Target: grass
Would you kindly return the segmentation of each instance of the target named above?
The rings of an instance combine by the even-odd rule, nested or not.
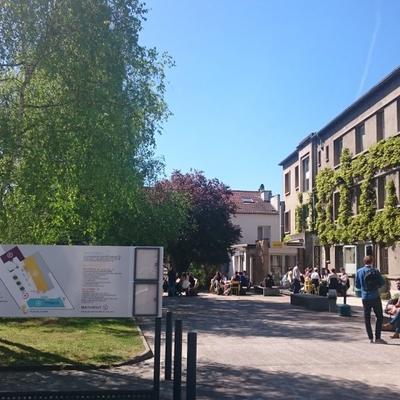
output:
[[[144,346],[137,327],[132,319],[100,319],[78,318],[52,318],[20,319],[0,318],[0,367],[21,367],[50,366],[64,367],[71,366],[93,366],[108,365],[125,362],[144,351]]]

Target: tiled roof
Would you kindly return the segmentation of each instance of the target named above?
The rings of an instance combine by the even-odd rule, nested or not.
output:
[[[232,190],[233,195],[232,198],[237,208],[236,213],[239,214],[279,214],[272,206],[270,202],[266,202],[262,200],[258,191],[250,191]]]

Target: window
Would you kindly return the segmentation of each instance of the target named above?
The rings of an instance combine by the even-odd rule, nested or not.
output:
[[[245,204],[250,204],[254,203],[254,200],[251,198],[246,198],[242,197],[242,202]]]
[[[271,240],[271,226],[258,226],[257,229],[257,239],[260,240],[266,239]]]
[[[383,246],[384,245],[380,245],[379,248],[379,269],[382,274],[388,274],[388,248]]]
[[[400,131],[400,99],[398,99],[397,102],[397,129],[399,133]]]
[[[382,110],[378,112],[376,116],[376,124],[377,138],[377,142],[383,139],[384,139],[385,135],[384,131],[385,127],[384,122],[384,110]]]
[[[329,146],[328,144],[325,148],[325,158],[326,162],[329,162]]]
[[[295,168],[295,189],[298,190],[299,186],[299,168],[297,165]]]
[[[357,215],[359,212],[360,194],[360,188],[361,187],[357,186],[353,188],[352,193],[352,209],[353,215]]]
[[[310,189],[310,174],[309,157],[307,157],[302,159],[302,189],[301,187],[302,192],[308,192]]]
[[[286,233],[290,233],[291,229],[291,223],[290,214],[290,210],[285,212],[284,221],[285,234]]]
[[[335,246],[335,266],[344,266],[343,261],[344,256],[343,253],[343,246]]]
[[[290,181],[291,179],[290,175],[290,171],[285,174],[285,193],[288,194],[290,193],[290,187],[291,183]]]
[[[339,164],[340,164],[340,159],[343,147],[343,140],[342,138],[338,138],[338,139],[334,141],[334,164],[335,166]]]
[[[365,149],[365,126],[366,125],[362,124],[358,126],[357,126],[355,130],[355,140],[356,154],[360,153],[361,152]]]
[[[385,177],[379,177],[376,182],[377,190],[377,207],[378,209],[382,209],[384,208],[385,196]]]
[[[318,153],[318,165],[320,168],[321,164],[321,150],[319,150]]]
[[[335,222],[338,219],[339,211],[340,200],[340,196],[339,192],[335,192],[333,197],[334,205],[333,204],[334,209],[333,218]]]

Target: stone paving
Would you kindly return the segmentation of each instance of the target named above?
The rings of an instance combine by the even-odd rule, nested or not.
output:
[[[174,311],[174,317],[183,319],[184,339],[188,330],[198,331],[198,399],[308,399],[313,400],[330,398],[337,399],[389,400],[399,398],[400,386],[397,370],[400,351],[400,340],[391,340],[388,333],[382,333],[389,345],[370,344],[365,334],[360,299],[349,298],[348,303],[352,305],[354,317],[342,317],[324,312],[313,312],[290,306],[288,297],[265,297],[258,295],[225,297],[203,294],[197,297],[164,298],[163,315],[168,310]],[[32,388],[39,390],[125,389],[151,387],[153,360],[149,360],[135,365],[96,371],[0,372],[0,391],[11,391]],[[154,319],[140,319],[140,324],[151,346],[154,327]],[[162,398],[171,399],[171,384],[162,383]],[[187,351],[184,344],[183,355]]]
[[[354,317],[340,317],[335,314],[313,312],[289,306],[289,297],[272,297],[254,296],[228,297],[209,295],[203,295],[196,298],[165,298],[165,306],[183,320],[184,330],[196,330],[198,334],[198,399],[379,399],[399,399],[400,383],[397,371],[400,352],[400,341],[388,339],[389,334],[384,332],[382,336],[388,340],[388,345],[370,344],[364,329],[360,299],[350,298],[348,303],[352,305]]]

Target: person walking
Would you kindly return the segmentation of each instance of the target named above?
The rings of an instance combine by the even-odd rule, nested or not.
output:
[[[365,325],[367,333],[371,343],[374,343],[374,340],[371,325],[371,310],[372,308],[376,316],[375,337],[375,343],[385,344],[386,342],[381,338],[381,334],[383,318],[383,314],[382,305],[379,292],[379,288],[384,285],[384,279],[380,273],[373,265],[374,260],[373,256],[369,255],[364,258],[364,266],[357,270],[355,285],[357,289],[361,289],[362,305],[363,303]]]

